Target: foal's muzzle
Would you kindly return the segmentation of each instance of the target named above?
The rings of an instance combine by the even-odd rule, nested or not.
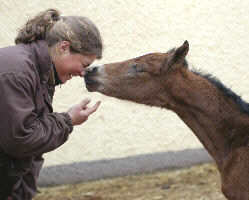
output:
[[[88,74],[92,74],[97,73],[98,69],[98,66],[93,66],[86,69],[86,76]]]
[[[86,73],[84,77],[85,83],[88,90],[90,91],[98,85],[98,83],[95,79],[94,77],[97,75],[98,69],[100,67],[96,66],[91,66],[93,67],[90,67],[86,69]]]

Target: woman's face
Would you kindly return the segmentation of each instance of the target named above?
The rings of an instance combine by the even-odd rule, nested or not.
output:
[[[59,55],[55,56],[53,60],[56,70],[60,80],[63,84],[70,79],[75,76],[81,76],[81,77],[85,75],[85,68],[92,64],[95,60],[96,59],[96,55],[83,55],[79,53],[71,53],[70,50],[70,43],[66,41],[62,41],[58,46]]]

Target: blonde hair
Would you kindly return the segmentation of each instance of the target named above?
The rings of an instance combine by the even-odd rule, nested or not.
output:
[[[46,40],[50,48],[61,41],[66,41],[70,42],[70,51],[83,54],[92,54],[96,55],[99,60],[102,56],[103,47],[102,39],[98,29],[91,20],[86,17],[78,16],[61,16],[58,10],[54,9],[48,9],[48,10],[41,12],[32,19],[28,20],[26,24],[21,28],[19,29],[17,37],[15,39],[15,44],[23,43],[27,44],[39,40]]]

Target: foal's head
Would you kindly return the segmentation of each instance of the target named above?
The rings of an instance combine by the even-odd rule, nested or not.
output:
[[[150,105],[159,105],[163,103],[159,101],[165,101],[169,91],[165,91],[165,87],[172,88],[177,77],[174,76],[187,67],[187,63],[185,59],[189,49],[189,45],[186,40],[183,45],[178,48],[173,49],[165,53],[153,53],[121,62],[107,64],[100,66],[96,66],[89,68],[85,77],[86,86],[89,91],[97,91],[106,95]]]

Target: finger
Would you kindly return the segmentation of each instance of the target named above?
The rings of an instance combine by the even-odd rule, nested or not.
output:
[[[89,115],[93,113],[97,110],[101,103],[99,100],[94,106],[87,108],[87,110],[85,110],[87,115],[89,116]]]
[[[85,99],[80,102],[81,109],[82,107],[84,109],[85,108],[87,104],[89,104],[91,100],[88,98]]]

